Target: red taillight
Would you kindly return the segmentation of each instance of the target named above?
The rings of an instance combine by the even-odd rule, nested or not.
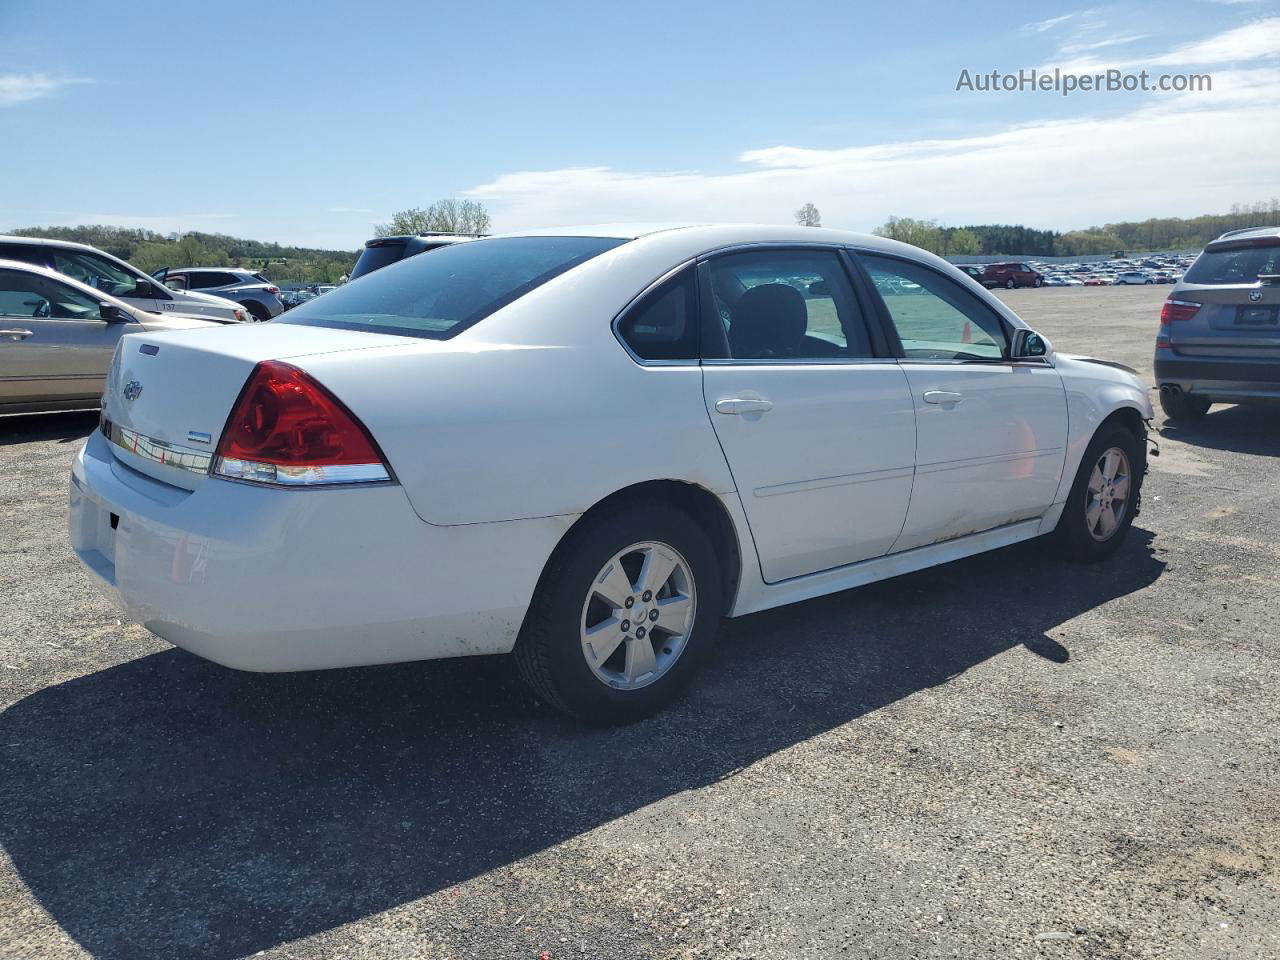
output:
[[[267,292],[273,295],[278,295],[280,291],[278,287],[272,285],[265,288]]]
[[[1170,295],[1163,304],[1160,316],[1160,325],[1156,340],[1157,349],[1172,349],[1171,338],[1172,324],[1176,322],[1180,323],[1192,319],[1203,305],[1198,302],[1177,299]]]
[[[320,484],[383,481],[391,479],[384,459],[366,430],[336,398],[303,371],[280,361],[263,361],[256,366],[233,407],[217,447],[214,472],[229,478],[294,486]]]
[[[1198,302],[1176,299],[1172,295],[1166,299],[1163,305],[1160,317],[1161,326],[1166,326],[1175,322],[1183,322],[1192,319],[1203,305]]]

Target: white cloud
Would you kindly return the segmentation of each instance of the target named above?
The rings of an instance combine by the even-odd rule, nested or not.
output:
[[[745,151],[732,171],[717,173],[695,171],[635,172],[595,166],[507,173],[466,193],[490,204],[499,230],[586,222],[687,220],[791,222],[793,211],[808,200],[820,207],[826,225],[867,231],[894,214],[936,218],[949,223],[1012,222],[1062,229],[1131,218],[1207,212],[1275,194],[1274,159],[1268,146],[1280,142],[1280,110],[1262,109],[1280,97],[1280,70],[1263,70],[1218,73],[1213,95],[1175,95],[1156,99],[1124,116],[1030,123],[983,136],[817,149],[783,145]],[[1178,148],[1192,137],[1195,149]]]
[[[1127,36],[1112,37],[1090,42],[1070,42],[1063,44],[1060,48],[1059,53],[1065,55],[1072,55],[1086,52],[1092,50],[1132,43],[1147,38],[1149,34],[1135,34]]]
[[[1076,12],[1049,18],[1028,24],[1023,27],[1024,31],[1038,33],[1045,32],[1052,29],[1077,16]]]
[[[61,76],[39,72],[35,73],[0,73],[0,108],[51,96],[67,86],[92,82],[89,78]]]
[[[1154,66],[1164,67],[1197,66],[1238,63],[1280,57],[1280,17],[1270,17],[1253,21],[1202,40],[1186,43],[1162,53],[1109,61],[1088,57],[1064,64],[1058,64],[1064,72],[1086,73]]]

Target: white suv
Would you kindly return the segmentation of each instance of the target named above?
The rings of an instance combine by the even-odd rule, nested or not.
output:
[[[192,291],[175,291],[154,280],[132,265],[91,246],[67,241],[0,235],[0,259],[14,260],[54,270],[118,299],[136,309],[156,313],[172,313],[204,317],[225,322],[243,322],[253,319],[241,305],[225,298]]]

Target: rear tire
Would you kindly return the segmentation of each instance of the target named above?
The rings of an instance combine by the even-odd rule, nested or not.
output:
[[[1189,394],[1180,390],[1161,389],[1160,394],[1161,406],[1167,419],[1173,421],[1191,421],[1203,417],[1209,410],[1211,406],[1211,400],[1205,397]]]
[[[1127,535],[1137,511],[1145,467],[1145,440],[1120,423],[1109,423],[1100,428],[1085,452],[1055,532],[1059,544],[1067,556],[1082,561],[1101,560],[1114,554]]]
[[[253,318],[255,322],[264,322],[270,320],[271,316],[265,307],[255,301],[246,301],[241,303],[241,306],[245,308]]]
[[[712,542],[690,515],[661,501],[628,501],[572,532],[569,541],[557,550],[540,579],[515,646],[515,660],[522,677],[540,699],[572,717],[597,725],[626,724],[650,715],[667,705],[691,679],[714,644],[723,608],[723,577]]]

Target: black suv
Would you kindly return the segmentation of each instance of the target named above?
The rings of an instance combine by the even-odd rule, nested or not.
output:
[[[441,247],[480,238],[484,234],[456,234],[440,232],[427,232],[413,235],[401,235],[375,238],[367,241],[348,279],[353,280],[406,258]]]

